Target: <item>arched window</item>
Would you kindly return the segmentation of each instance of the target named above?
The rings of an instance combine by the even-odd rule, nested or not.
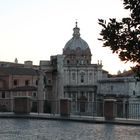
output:
[[[83,71],[81,74],[81,80],[80,78],[81,83],[85,83],[84,82],[85,73]]]
[[[84,83],[84,75],[81,75],[81,83]]]

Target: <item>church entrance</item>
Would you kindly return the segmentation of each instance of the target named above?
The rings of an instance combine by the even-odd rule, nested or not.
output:
[[[81,96],[78,100],[78,104],[80,113],[82,113],[86,112],[87,106],[87,98],[85,96]]]

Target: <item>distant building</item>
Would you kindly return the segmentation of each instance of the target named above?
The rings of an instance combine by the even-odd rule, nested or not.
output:
[[[111,97],[120,98],[121,96],[121,100],[125,100],[129,98],[134,98],[134,97],[136,98],[140,96],[140,82],[137,77],[136,77],[132,71],[126,71],[124,72],[119,74],[115,76],[113,76],[109,78],[103,79],[98,81],[98,97],[105,98]]]
[[[71,111],[75,113],[79,113],[88,114],[89,112],[93,112],[93,101],[102,102],[98,107],[96,103],[94,108],[99,109],[101,104],[103,109],[103,104],[104,99],[109,98],[113,98],[122,103],[124,107],[126,102],[140,102],[140,83],[137,79],[132,71],[124,71],[123,73],[119,72],[118,75],[114,76],[109,75],[108,72],[102,69],[102,63],[101,61],[96,64],[92,64],[91,61],[92,54],[90,48],[85,40],[80,37],[80,28],[78,27],[76,21],[76,25],[73,29],[73,35],[71,39],[67,42],[63,49],[63,54],[51,56],[49,61],[45,60],[40,61],[40,66],[34,65],[32,61],[25,61],[24,64],[19,64],[16,59],[14,63],[8,62],[0,62],[0,109],[6,109],[12,111],[13,107],[12,99],[16,96],[29,96],[33,99],[33,104],[35,103],[39,105],[38,110],[39,112],[43,112],[43,107],[48,105],[50,113],[59,113],[59,103],[60,99],[66,98],[71,100]],[[131,110],[128,111],[131,112]]]
[[[13,109],[13,101],[14,97],[19,96],[29,96],[33,98],[31,99],[36,99],[37,101],[38,93],[38,72],[35,70],[31,68],[15,67],[0,67],[0,109],[3,110],[12,111]]]
[[[96,100],[98,84],[98,80],[102,80],[103,78],[107,78],[108,74],[108,72],[104,71],[102,68],[102,63],[95,64],[91,64],[91,57],[92,55],[89,47],[86,41],[83,40],[80,36],[80,30],[77,26],[77,22],[76,21],[76,25],[73,31],[73,37],[68,41],[63,49],[63,54],[61,55],[51,56],[51,60],[49,61],[40,61],[40,69],[44,71],[46,74],[46,98],[54,100],[58,100],[62,98],[69,98],[73,101],[75,101],[75,102],[72,106],[72,111],[77,112],[89,113],[87,112],[92,109],[90,107],[86,105],[87,102],[92,102]],[[85,104],[80,104],[84,100]],[[59,111],[59,108],[55,110]],[[79,102],[78,106],[77,102]]]
[[[126,71],[122,73],[121,73],[116,76],[109,78],[103,79],[98,81],[98,88],[97,97],[97,101],[102,102],[106,99],[111,98],[116,99],[117,105],[118,114],[120,114],[120,116],[124,116],[124,114],[127,114],[127,117],[132,117],[138,115],[140,115],[140,81],[135,76],[133,72],[131,71]]]

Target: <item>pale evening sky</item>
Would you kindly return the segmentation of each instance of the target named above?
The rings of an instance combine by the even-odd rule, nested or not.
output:
[[[7,61],[14,62],[15,58],[17,58],[19,63],[23,63],[27,60],[32,60],[34,64],[39,64],[39,60],[49,60],[51,55],[61,54],[66,42],[72,38],[73,30],[75,24],[76,18],[80,29],[81,36],[88,44],[91,50],[92,54],[92,63],[97,63],[98,60],[102,60],[103,68],[111,73],[115,74],[119,70],[129,69],[130,64],[124,64],[124,62],[120,62],[118,57],[112,53],[109,49],[102,47],[102,42],[98,40],[101,28],[98,24],[98,18],[108,19],[112,17],[116,17],[118,19],[127,16],[129,12],[123,9],[122,0],[0,0],[0,53],[0,61]]]

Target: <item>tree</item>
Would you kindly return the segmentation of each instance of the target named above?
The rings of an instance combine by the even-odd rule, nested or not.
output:
[[[132,68],[137,74],[140,78],[140,0],[123,0],[124,9],[126,9],[130,11],[130,16],[128,17],[123,18],[119,21],[118,21],[114,18],[109,19],[109,21],[107,24],[106,21],[107,20],[99,19],[99,23],[102,27],[100,34],[102,38],[98,39],[102,41],[103,41],[103,47],[110,47],[113,53],[117,53],[121,61],[130,62],[132,62],[136,64],[135,67]]]

